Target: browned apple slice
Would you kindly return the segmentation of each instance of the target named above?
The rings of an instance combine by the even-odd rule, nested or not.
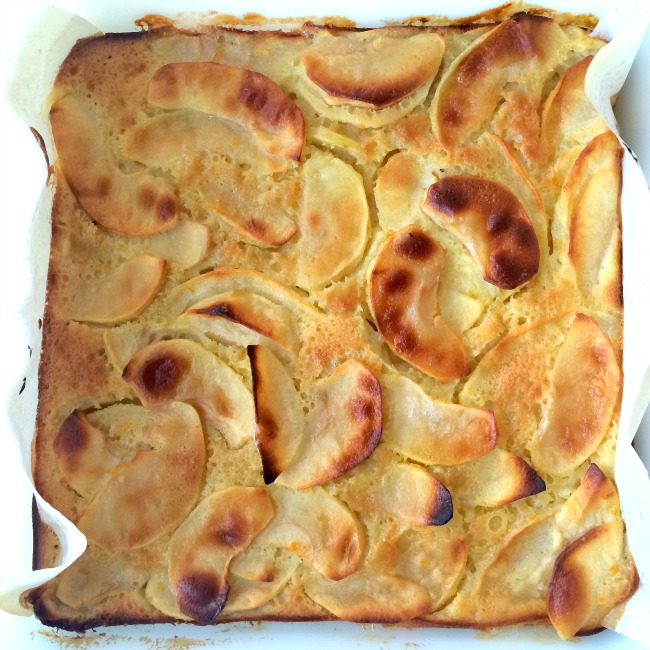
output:
[[[167,109],[193,109],[235,122],[248,130],[267,152],[299,162],[304,141],[304,120],[299,108],[275,82],[260,73],[213,62],[188,62],[168,64],[159,69],[150,81],[147,98],[150,104]]]
[[[158,407],[172,401],[186,401],[196,405],[209,421],[221,431],[230,447],[240,447],[248,440],[253,438],[254,410],[252,396],[237,373],[200,344],[190,340],[176,339],[156,342],[137,352],[124,369],[122,376],[145,406]]]
[[[409,95],[436,75],[444,52],[444,41],[439,35],[432,33],[406,34],[403,29],[391,27],[357,32],[334,33],[325,31],[301,55],[302,64],[308,78],[323,91],[323,99],[331,105],[351,104],[373,109],[382,109],[395,103]]]
[[[140,314],[151,302],[159,290],[165,275],[166,263],[164,259],[150,255],[139,255],[124,262],[103,277],[89,285],[82,285],[74,296],[70,312],[70,319],[101,324],[114,324],[126,321]]]
[[[372,453],[379,442],[382,430],[382,405],[380,384],[373,374],[360,362],[354,359],[349,359],[334,370],[330,376],[320,381],[314,395],[315,406],[306,417],[304,435],[295,456],[275,481],[279,484],[299,489],[303,489],[323,484],[341,476],[363,461]]]
[[[496,448],[487,454],[473,461],[449,468],[445,473],[443,479],[457,501],[473,506],[495,507],[537,494],[546,489],[545,482],[523,459],[501,448]]]
[[[451,65],[440,82],[431,109],[434,130],[442,144],[448,148],[460,144],[481,129],[492,118],[500,99],[506,95],[506,85],[510,84],[525,88],[525,92],[520,99],[524,109],[518,116],[522,127],[537,130],[538,125],[531,118],[537,111],[544,84],[565,57],[570,41],[559,26],[549,18],[519,12],[474,41]]]
[[[272,483],[289,465],[297,452],[303,435],[304,417],[300,400],[292,379],[284,366],[267,347],[258,345],[248,346],[248,354],[251,364],[256,420],[255,439],[262,461],[264,480],[266,484]]]
[[[189,514],[200,495],[203,479],[205,456],[204,434],[198,414],[191,406],[178,402],[149,414],[150,424],[145,438],[152,448],[137,450],[132,459],[111,468],[106,481],[83,511],[77,523],[78,528],[95,544],[107,550],[137,548],[148,544],[174,529]],[[141,425],[141,416],[137,415],[134,426]],[[175,478],[173,482],[168,481],[169,472],[173,472]],[[90,461],[97,464],[97,458]]]
[[[354,622],[377,623],[402,623],[432,612],[431,600],[426,590],[415,582],[401,577],[384,575],[366,570],[361,570],[339,581],[328,580],[317,574],[310,575],[303,583],[305,591],[310,598],[340,619]]]
[[[294,291],[277,282],[260,272],[252,270],[221,267],[193,278],[175,288],[170,296],[170,309],[172,313],[178,315],[199,301],[205,300],[213,296],[234,291],[245,291],[258,294],[270,300],[286,307],[299,317],[312,319],[317,313],[316,309]]]
[[[547,424],[532,449],[533,466],[554,474],[565,474],[580,465],[597,447],[609,429],[621,386],[621,372],[609,339],[596,322],[584,315],[578,313],[560,349],[550,374],[553,402]]]
[[[281,355],[293,357],[297,354],[299,344],[293,324],[294,319],[291,312],[286,308],[258,294],[244,291],[234,291],[214,296],[196,303],[177,320],[181,325],[187,324],[200,330],[209,336],[225,343],[242,346],[266,344],[272,347]]]
[[[549,619],[562,639],[569,639],[579,632],[586,633],[596,631],[602,626],[602,619],[613,607],[627,599],[638,587],[638,575],[633,565],[625,559],[624,526],[622,519],[617,520],[592,528],[566,548],[557,558],[549,586],[547,605]]]
[[[156,115],[130,128],[124,136],[124,152],[129,158],[148,165],[170,169],[175,173],[181,175],[195,157],[203,153],[211,156],[216,153],[226,155],[238,164],[246,164],[269,173],[281,171],[292,165],[286,159],[268,154],[248,132],[231,123],[200,112],[189,110],[180,110]]]
[[[201,502],[174,534],[169,543],[169,578],[178,607],[182,613],[201,624],[210,624],[223,609],[229,592],[227,577],[228,567],[233,557],[245,550],[256,536],[268,525],[274,514],[273,504],[265,488],[234,486],[213,494]]]
[[[178,607],[175,597],[169,578],[168,569],[157,571],[150,577],[145,588],[145,597],[150,604],[165,615],[180,620],[191,621],[192,618],[182,613]]]
[[[405,530],[397,539],[380,541],[370,561],[372,568],[382,572],[401,576],[419,584],[428,591],[432,604],[432,611],[436,611],[444,606],[456,592],[465,571],[467,560],[467,547],[465,542],[460,538],[440,539],[437,529],[427,528]]]
[[[409,463],[394,463],[381,473],[377,485],[373,489],[373,495],[382,509],[406,524],[412,526],[439,526],[448,523],[453,515],[452,497],[443,484],[434,477],[428,470],[421,466]]]
[[[379,330],[393,352],[427,374],[441,381],[449,381],[468,375],[470,369],[462,342],[437,312],[437,294],[439,281],[444,265],[444,250],[436,241],[417,226],[406,227],[390,236],[381,248],[370,274],[368,286],[369,303]]]
[[[147,241],[147,245],[154,254],[164,258],[173,265],[183,270],[193,267],[205,258],[210,247],[211,233],[210,228],[204,224],[197,223],[192,221],[181,221],[173,230],[151,236]]]
[[[320,488],[303,492],[274,485],[269,488],[276,508],[276,514],[269,526],[255,541],[249,552],[255,555],[268,546],[279,547],[290,551],[312,566],[324,576],[332,580],[339,580],[356,571],[361,563],[364,547],[364,539],[362,527],[355,516],[343,503]],[[247,571],[246,576],[259,578]]]
[[[74,95],[68,95],[55,102],[50,111],[50,121],[57,152],[64,175],[75,197],[93,220],[110,230],[130,235],[147,236],[173,227],[178,222],[178,208],[176,196],[166,182],[144,171],[128,174],[121,171],[111,148],[102,132],[102,121],[94,113],[90,105]]]
[[[303,201],[299,217],[299,229],[297,277],[297,285],[310,290],[321,288],[330,282],[341,278],[357,266],[363,255],[370,228],[368,205],[362,178],[351,166],[333,156],[315,151],[304,166],[305,183]]]
[[[513,289],[525,283],[538,272],[540,257],[540,251],[535,230],[525,210],[515,195],[505,187],[497,182],[481,178],[461,176],[448,176],[430,186],[422,207],[440,226],[455,233],[472,254],[481,268],[485,280],[503,289]]]
[[[496,446],[498,435],[493,413],[487,410],[471,408],[432,399],[414,382],[400,375],[383,375],[382,380],[384,411],[384,439],[389,446],[402,455],[428,465],[455,465],[475,459],[488,453]]]

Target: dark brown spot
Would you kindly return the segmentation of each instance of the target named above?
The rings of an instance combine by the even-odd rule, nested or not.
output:
[[[494,237],[498,236],[507,231],[513,224],[513,217],[511,213],[504,210],[497,210],[490,213],[488,217],[486,227],[488,233]]]
[[[463,113],[456,107],[452,106],[448,106],[442,111],[441,118],[441,122],[446,126],[450,128],[458,127],[462,125],[464,121]]]
[[[170,221],[176,218],[177,214],[177,205],[175,197],[170,195],[166,195],[158,201],[157,212],[158,219],[162,222]]]
[[[431,186],[428,191],[426,203],[433,209],[448,216],[452,216],[456,213],[465,209],[469,206],[471,199],[471,185],[467,183],[465,178],[462,179],[454,177],[450,177],[441,180]]]
[[[220,579],[213,575],[205,572],[195,572],[182,579],[176,586],[174,590],[177,603],[181,612],[190,617],[200,624],[205,625],[210,624],[221,611],[225,605],[230,587]]]
[[[248,539],[245,523],[239,518],[231,514],[228,516],[224,517],[224,521],[218,527],[211,531],[211,537],[218,546],[225,546],[231,549],[240,549]]]
[[[137,196],[137,200],[138,206],[141,210],[145,212],[149,212],[153,207],[157,198],[155,190],[148,186],[144,186],[138,189]]]
[[[53,444],[55,455],[65,457],[68,465],[75,464],[70,462],[73,458],[80,456],[88,444],[87,422],[84,415],[74,410],[63,422],[55,439]]]
[[[433,501],[431,511],[427,520],[427,525],[439,526],[447,523],[453,518],[453,507],[451,494],[444,485],[438,482],[438,488],[435,497]]]
[[[96,195],[101,198],[106,197],[110,194],[112,182],[111,178],[107,176],[100,176],[97,180],[95,191]]]
[[[396,351],[400,354],[411,355],[417,354],[419,347],[419,338],[416,332],[415,332],[409,327],[405,326],[401,331],[397,332],[394,338],[394,343]]]
[[[380,394],[380,388],[379,383],[374,375],[370,372],[365,372],[359,375],[358,381],[358,385],[360,389],[364,392],[374,395]]]
[[[427,260],[433,254],[434,248],[434,242],[427,234],[422,231],[416,230],[411,230],[395,240],[393,248],[395,254],[409,259],[421,261]]]
[[[299,109],[285,94],[279,86],[263,75],[247,70],[244,74],[238,98],[239,102],[253,112],[260,118],[260,122],[278,129],[286,124],[297,122]],[[302,113],[299,118],[302,119]]]
[[[382,290],[389,294],[399,293],[407,290],[411,286],[413,278],[411,273],[406,269],[396,269],[394,270],[389,270],[383,281]]]
[[[192,313],[209,315],[224,318],[228,320],[234,321],[238,320],[235,313],[230,304],[219,302],[208,306],[192,310]]]
[[[185,359],[173,356],[168,352],[154,357],[145,362],[138,375],[137,382],[144,393],[153,398],[159,397],[163,397],[174,391],[180,381],[188,368],[188,364]],[[129,365],[124,370],[124,375],[128,376]]]

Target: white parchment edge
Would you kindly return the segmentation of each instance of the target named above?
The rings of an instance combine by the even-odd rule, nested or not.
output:
[[[650,504],[650,481],[647,471],[630,445],[650,396],[650,340],[642,330],[648,318],[643,298],[650,295],[650,268],[644,243],[650,242],[650,221],[645,213],[650,205],[650,194],[642,174],[631,155],[627,152],[623,160],[624,192],[621,205],[624,231],[625,349],[623,362],[625,381],[615,473],[627,526],[629,543],[641,577],[641,587],[627,605],[620,621],[611,627],[622,634],[650,645],[647,617],[650,610],[650,557],[646,543],[650,536],[650,518],[646,513]],[[52,86],[58,66],[77,39],[101,31],[89,22],[55,7],[46,7],[29,35],[14,68],[14,76],[20,83],[10,83],[10,102],[26,123],[39,129],[50,152],[49,130],[39,110]],[[650,16],[650,7],[646,2],[629,3],[621,10],[616,10],[605,16],[596,29],[596,34],[612,40],[594,59],[587,80],[587,93],[612,129],[618,133],[609,98],[620,89],[634,58]],[[72,563],[85,550],[86,540],[76,527],[34,493],[41,517],[55,530],[62,543],[62,561],[59,567],[0,576],[0,609],[16,614],[31,614],[20,603],[18,597],[24,591],[50,580]],[[18,437],[18,444],[25,469],[20,480],[31,481],[28,451],[36,408],[36,381],[31,381],[30,392],[10,416]],[[49,235],[36,226],[33,246],[42,252],[32,260],[36,283],[44,294],[47,258],[42,253],[49,249]],[[45,191],[35,217],[49,229],[50,191]],[[34,308],[34,314],[42,313],[42,299]],[[26,78],[33,80],[29,85],[21,82]]]

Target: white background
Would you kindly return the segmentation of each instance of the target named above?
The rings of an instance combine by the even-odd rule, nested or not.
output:
[[[24,376],[34,377],[36,359],[29,357],[28,345],[33,344],[27,337],[23,316],[30,293],[30,280],[24,270],[32,212],[45,183],[46,169],[41,151],[24,123],[0,101],[0,314],[2,349],[0,365],[0,415],[16,400]],[[104,647],[110,640],[110,648],[175,648],[174,636],[193,637],[203,647],[207,640],[208,647],[226,644],[230,649],[258,645],[274,648],[303,646],[308,643],[311,648],[404,647],[409,643],[425,646],[459,647],[468,645],[526,647],[536,647],[539,642],[555,644],[555,632],[521,631],[501,633],[496,637],[469,631],[423,630],[408,631],[334,624],[270,624],[251,626],[242,624],[207,630],[186,626],[156,628],[157,643],[140,638],[154,634],[152,627],[140,626],[136,629],[120,628],[105,630],[107,636],[87,635],[80,648]],[[398,4],[384,0],[375,0],[361,8],[341,0],[320,3],[325,10],[318,11],[318,3],[287,0],[266,5],[261,1],[195,0],[192,4],[199,9],[238,14],[251,9],[274,15],[299,16],[310,14],[345,15],[370,26],[377,25],[382,18],[451,12],[450,3],[405,1]],[[9,456],[0,454],[0,514],[4,523],[0,537],[0,575],[29,567],[31,562],[31,530],[23,513],[31,508],[31,495],[16,482],[15,464]],[[624,138],[637,153],[646,176],[650,177],[650,119],[648,112],[650,93],[650,35],[646,34],[642,51],[619,98],[617,112]],[[130,2],[113,1],[53,0],[52,4],[80,13],[109,30],[125,29],[125,13],[130,21],[146,13],[172,14],[185,3],[166,0]],[[36,0],[0,0],[0,65],[3,93],[7,69],[32,16],[42,3]],[[62,647],[53,632],[42,627],[32,618],[13,617],[0,611],[0,649]],[[636,648],[641,646],[612,633],[607,632],[578,642],[582,648]],[[650,416],[646,414],[636,446],[646,465],[650,467]],[[580,1],[571,4],[579,11],[609,7],[612,3]],[[465,15],[485,5],[485,0],[470,1]],[[67,638],[65,647],[76,647],[79,643]],[[7,438],[10,434],[4,423],[0,436]],[[559,2],[544,3],[551,6],[567,6]]]

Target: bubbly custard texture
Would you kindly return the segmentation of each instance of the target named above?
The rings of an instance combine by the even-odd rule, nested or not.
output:
[[[576,26],[561,26],[544,17],[518,14],[498,24],[440,28],[390,27],[362,32],[306,26],[295,34],[206,28],[194,33],[163,26],[141,34],[99,37],[79,42],[61,67],[51,98],[51,125],[58,156],[34,466],[40,493],[89,536],[89,550],[61,576],[30,595],[40,619],[71,630],[135,621],[325,620],[484,627],[551,621],[563,638],[602,627],[609,612],[632,594],[638,582],[612,481],[621,381],[621,148],[583,95],[584,74],[602,42]],[[50,529],[39,524],[35,552],[38,567],[55,563],[59,546]]]

